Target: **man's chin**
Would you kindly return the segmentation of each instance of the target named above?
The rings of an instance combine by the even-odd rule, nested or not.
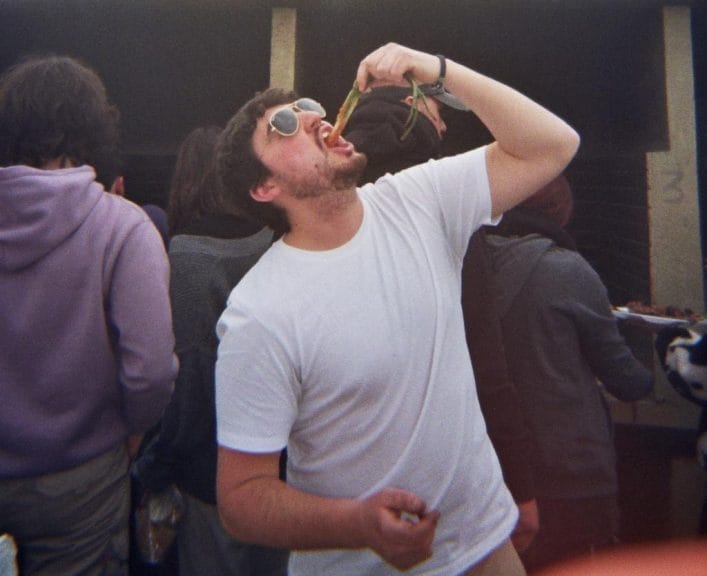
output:
[[[362,153],[358,152],[354,152],[346,166],[339,167],[335,181],[335,185],[337,189],[343,189],[352,187],[357,185],[367,165],[367,157]]]

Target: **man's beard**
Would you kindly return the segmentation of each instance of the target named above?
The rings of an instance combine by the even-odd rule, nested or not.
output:
[[[334,188],[339,189],[345,189],[355,187],[358,183],[364,171],[367,164],[367,158],[364,154],[356,152],[352,157],[349,164],[337,172],[333,181]]]
[[[335,168],[330,168],[330,173],[331,177],[327,179],[321,178],[316,182],[302,182],[298,184],[294,184],[292,188],[292,196],[302,199],[322,196],[331,191],[343,191],[355,188],[366,167],[367,159],[364,154],[356,152],[350,159],[346,165]]]

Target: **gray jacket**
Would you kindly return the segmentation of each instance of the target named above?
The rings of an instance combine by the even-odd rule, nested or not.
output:
[[[133,467],[133,474],[145,488],[160,491],[173,482],[183,491],[212,505],[216,504],[215,488],[217,455],[214,389],[214,369],[218,344],[215,327],[231,291],[271,244],[273,233],[267,227],[247,237],[248,227],[236,219],[224,217],[209,217],[210,221],[226,222],[230,227],[230,237],[216,237],[214,232],[207,229],[200,235],[181,233],[171,239],[169,255],[171,264],[171,293],[176,344],[180,365],[173,397],[166,409],[158,433],[143,448]]]
[[[561,248],[548,238],[536,234],[506,238],[489,234],[488,241],[493,267],[499,279],[498,305],[510,369],[522,400],[528,425],[534,438],[536,453],[534,460],[538,498],[575,498],[614,496],[617,492],[617,483],[612,424],[601,387],[620,400],[629,401],[640,399],[650,393],[653,383],[652,374],[635,358],[623,339],[612,315],[606,290],[598,275],[583,257],[573,250]]]

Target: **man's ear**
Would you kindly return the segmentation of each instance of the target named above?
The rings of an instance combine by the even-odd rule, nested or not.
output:
[[[413,106],[414,100],[415,99],[411,96],[413,95],[409,95],[404,98],[403,102],[410,107]]]
[[[120,196],[125,196],[124,176],[117,176],[113,182],[109,191],[111,193]]]
[[[271,202],[280,195],[280,188],[273,182],[271,178],[267,178],[250,190],[250,194],[253,199],[258,202]]]

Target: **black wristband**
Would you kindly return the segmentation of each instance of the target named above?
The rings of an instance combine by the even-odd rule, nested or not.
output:
[[[439,59],[440,67],[439,77],[438,78],[434,85],[438,87],[442,87],[443,86],[446,74],[446,60],[444,56],[440,54],[436,54],[437,58]]]

